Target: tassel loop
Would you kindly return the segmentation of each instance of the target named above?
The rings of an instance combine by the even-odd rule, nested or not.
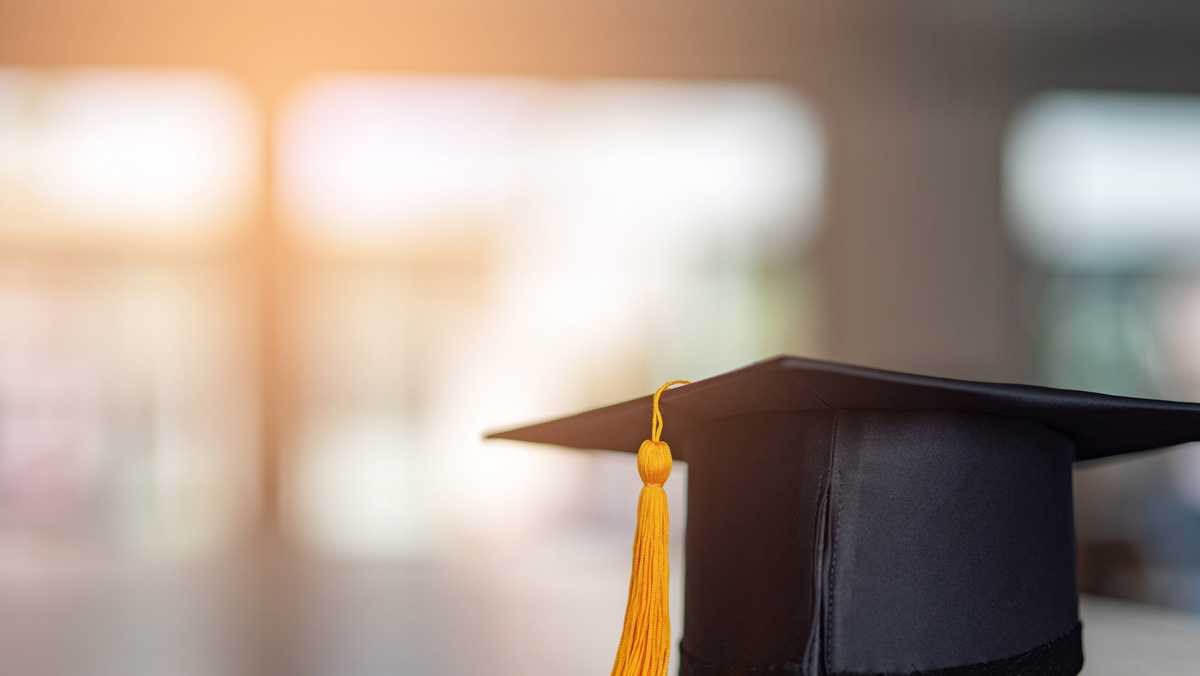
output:
[[[672,380],[665,383],[658,388],[654,394],[652,400],[652,412],[651,441],[657,442],[661,440],[664,423],[660,407],[660,400],[663,393],[669,388],[675,385],[681,385],[690,384],[690,381],[684,380]]]

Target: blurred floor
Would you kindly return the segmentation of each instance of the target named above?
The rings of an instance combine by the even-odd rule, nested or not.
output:
[[[1143,674],[1157,676],[1183,676],[1195,674],[1200,663],[1200,622],[1194,616],[1147,606],[1104,598],[1085,596],[1081,602],[1081,615],[1085,630],[1084,634],[1086,665],[1083,673],[1089,676],[1123,676],[1131,674]]]
[[[468,545],[435,561],[352,563],[300,558],[285,560],[272,551],[173,571],[111,571],[74,584],[21,584],[19,580],[5,579],[0,639],[6,673],[27,675],[118,675],[239,676],[253,674],[367,676],[403,674],[581,674],[606,672],[616,639],[626,582],[624,550],[597,543],[567,542],[530,551],[499,554]],[[1200,659],[1200,621],[1184,615],[1123,602],[1085,597],[1082,608],[1089,676],[1194,674]]]

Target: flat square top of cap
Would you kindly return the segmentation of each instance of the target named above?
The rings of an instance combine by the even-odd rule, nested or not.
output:
[[[784,355],[664,392],[660,402],[666,423],[665,441],[708,421],[754,412],[795,412],[829,410],[957,410],[1025,418],[1041,423],[1075,441],[1077,460],[1086,460],[1169,446],[1200,439],[1200,404],[1125,397],[1026,385],[977,382],[895,372]],[[540,423],[487,434],[487,438],[510,439],[585,449],[602,449],[634,452],[649,433],[650,400],[648,396]]]

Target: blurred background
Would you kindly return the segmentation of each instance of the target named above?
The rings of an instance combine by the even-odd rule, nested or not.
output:
[[[632,398],[673,377],[698,379],[782,352],[948,376],[1031,383],[1200,401],[1200,8],[1187,3],[783,2],[387,2],[0,2],[0,663],[4,674],[312,675],[602,673],[610,666],[624,604],[637,477],[628,458],[479,442],[482,430]],[[1080,564],[1091,674],[1149,673],[1145,655],[1157,654],[1163,674],[1194,669],[1200,612],[1200,448],[1077,471]],[[669,483],[681,547],[686,466]]]

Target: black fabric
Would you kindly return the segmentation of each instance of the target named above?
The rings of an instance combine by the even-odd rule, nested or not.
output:
[[[792,412],[846,410],[952,410],[1003,415],[1037,421],[1069,437],[1076,444],[1077,460],[1087,460],[1183,443],[1200,437],[1200,405],[1132,398],[1031,386],[973,382],[893,372],[794,357],[779,357],[665,392],[661,403],[669,435],[685,433],[709,421],[751,412]],[[493,433],[487,436],[580,448],[634,452],[646,435],[650,397],[641,398],[538,424]]]
[[[813,570],[818,506],[829,464],[834,414],[822,412],[801,414],[752,414],[710,423],[675,443],[688,450],[688,495],[683,645],[696,655],[714,663],[773,663],[802,660],[812,625],[814,601]],[[736,453],[741,461],[728,463],[729,453]]]
[[[948,411],[907,412],[851,411],[838,414],[830,511],[832,535],[823,663],[829,673],[909,673],[986,662],[1017,653],[1067,633],[1078,621],[1072,507],[1072,448],[1069,440],[1031,421]]]
[[[1074,676],[1081,671],[1084,663],[1080,626],[1076,625],[1071,631],[1064,635],[1020,654],[987,662],[934,670],[902,673],[898,672],[869,674],[850,672],[835,673],[831,676]],[[758,676],[764,674],[794,674],[808,676],[821,676],[810,672],[806,672],[801,664],[795,662],[754,666],[718,665],[703,661],[681,648],[680,676]]]
[[[689,455],[683,651],[698,665],[763,665],[755,669],[817,673],[905,674],[994,662],[1053,640],[1077,624],[1071,491],[1071,442],[1032,421],[948,411],[904,412],[844,411],[797,414],[765,413],[730,417],[701,426],[676,441]]]

